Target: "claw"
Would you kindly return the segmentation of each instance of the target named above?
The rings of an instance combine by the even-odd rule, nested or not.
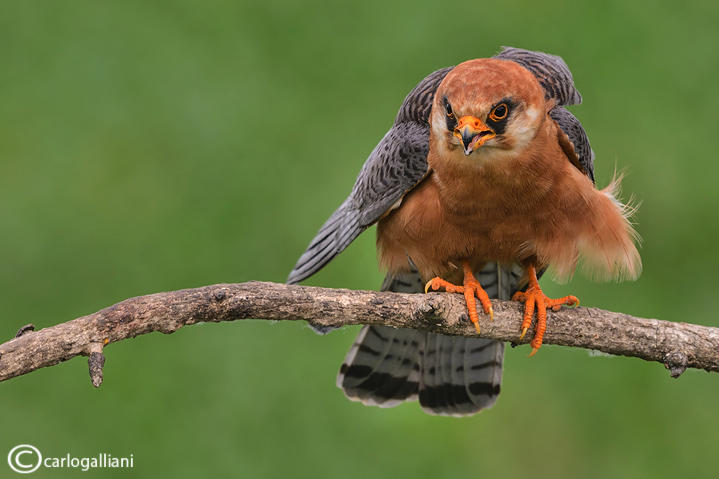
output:
[[[521,341],[526,334],[528,330],[528,328],[526,327],[522,329],[522,332],[519,338]]]
[[[464,272],[464,280],[462,286],[452,284],[438,277],[432,279],[425,284],[425,293],[428,293],[430,289],[437,290],[443,287],[447,292],[464,294],[467,304],[469,317],[478,334],[480,334],[480,328],[478,320],[478,311],[476,301],[478,299],[484,312],[489,315],[491,321],[493,321],[493,309],[488,296],[475,277],[468,263],[464,260],[463,264]]]
[[[532,350],[528,357],[534,356],[541,346],[544,333],[546,329],[547,314],[545,310],[550,309],[558,312],[562,305],[576,305],[580,302],[576,297],[572,296],[556,299],[550,299],[543,293],[539,285],[535,267],[530,264],[527,269],[527,273],[529,278],[529,283],[525,292],[517,292],[511,299],[525,303],[524,312],[524,319],[521,326],[522,331],[519,339],[522,340],[530,327],[535,308],[537,311],[537,325],[534,339],[530,343]]]

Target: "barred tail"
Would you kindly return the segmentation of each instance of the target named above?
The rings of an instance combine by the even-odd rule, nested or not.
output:
[[[337,378],[337,384],[351,400],[381,407],[392,407],[406,401],[419,399],[422,409],[431,414],[457,416],[472,415],[494,404],[500,392],[501,385],[504,344],[498,341],[475,338],[453,337],[420,331],[382,327],[364,326],[343,363]],[[509,269],[490,264],[476,275],[491,298],[509,299],[515,291],[522,272],[520,267]],[[386,278],[381,290],[411,293],[422,293],[424,284],[416,272]]]

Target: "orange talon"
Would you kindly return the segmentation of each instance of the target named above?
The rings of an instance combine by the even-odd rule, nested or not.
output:
[[[533,314],[536,306],[537,312],[537,323],[535,335],[529,346],[533,348],[528,357],[534,356],[542,344],[543,337],[546,330],[547,308],[551,308],[554,311],[559,311],[562,305],[575,306],[579,304],[579,300],[574,296],[568,296],[557,299],[553,299],[549,298],[544,294],[539,285],[536,273],[536,269],[533,265],[529,265],[527,269],[529,280],[528,286],[526,292],[518,292],[513,296],[512,300],[523,302],[525,303],[524,318],[521,326],[522,332],[519,339],[523,339],[531,324]]]
[[[468,263],[463,260],[464,279],[463,286],[455,285],[436,276],[425,285],[425,294],[430,289],[437,290],[442,286],[447,292],[454,293],[460,293],[464,294],[467,305],[470,320],[474,325],[478,334],[480,333],[479,320],[476,304],[476,299],[479,299],[485,313],[490,316],[490,321],[493,321],[493,309],[489,297],[475,277]]]

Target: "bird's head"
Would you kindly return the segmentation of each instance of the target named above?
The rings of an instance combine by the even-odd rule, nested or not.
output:
[[[532,73],[513,61],[493,59],[477,59],[460,64],[450,71],[437,90],[432,108],[431,125],[433,139],[441,154],[461,154],[482,157],[494,156],[501,152],[515,153],[521,151],[533,139],[547,114],[547,106],[542,88]]]

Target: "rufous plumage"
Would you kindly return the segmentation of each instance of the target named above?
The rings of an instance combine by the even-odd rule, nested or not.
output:
[[[326,222],[291,272],[288,283],[300,282],[322,268],[371,225],[376,223],[379,264],[388,271],[382,291],[418,292],[440,288],[465,294],[470,318],[479,333],[480,309],[492,316],[491,298],[522,300],[525,304],[520,340],[529,329],[536,309],[538,322],[531,345],[535,354],[547,327],[547,310],[579,303],[574,296],[550,300],[539,287],[538,278],[550,267],[558,279],[567,280],[579,266],[594,280],[635,279],[641,272],[641,261],[635,244],[638,240],[629,218],[634,209],[618,201],[618,178],[601,191],[594,187],[594,154],[580,122],[564,107],[582,102],[566,63],[557,56],[508,47],[491,59],[477,59],[434,72],[421,81],[405,98],[392,127],[365,162],[349,197]],[[504,343],[478,338],[449,337],[421,331],[365,326],[350,350],[336,381],[349,398],[371,405],[390,407],[417,398],[425,411],[435,414],[465,416],[493,405],[500,391]]]

